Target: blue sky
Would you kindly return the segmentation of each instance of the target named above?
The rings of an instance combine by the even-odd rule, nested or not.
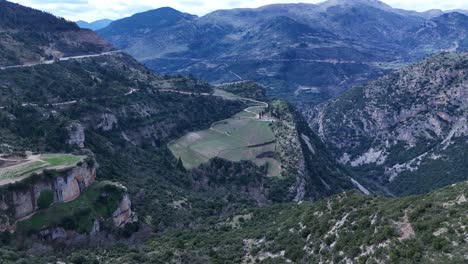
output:
[[[92,21],[104,18],[116,19],[129,16],[135,13],[160,7],[169,6],[188,13],[202,15],[218,9],[223,9],[243,7],[257,7],[274,3],[295,3],[299,2],[310,3],[317,3],[323,0],[304,0],[300,1],[288,0],[190,0],[10,0],[28,6],[47,11],[56,15],[61,16],[74,21],[79,20]],[[468,0],[384,0],[382,1],[394,7],[412,10],[424,11],[431,9],[440,9],[447,10],[460,8],[463,9],[468,9]]]

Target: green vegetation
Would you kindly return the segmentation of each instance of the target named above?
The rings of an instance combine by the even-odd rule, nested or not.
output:
[[[40,61],[42,58],[50,60],[54,58],[51,54],[55,53],[59,53],[65,56],[98,53],[110,50],[112,47],[106,43],[99,40],[97,36],[88,31],[82,30],[74,23],[65,19],[57,17],[51,14],[2,0],[0,3],[0,10],[2,10],[0,17],[0,66],[7,66]],[[48,50],[43,49],[44,46],[49,46]]]
[[[44,161],[47,162],[49,167],[64,167],[73,166],[84,159],[84,157],[82,156],[77,156],[69,154],[42,154],[40,158]]]
[[[0,170],[0,178],[1,180],[8,179],[14,179],[37,171],[43,169],[48,166],[46,162],[42,161],[32,161],[34,162],[29,162],[24,164],[16,165],[18,166],[4,168]]]
[[[393,73],[366,84],[352,88],[309,112],[310,122],[315,131],[320,131],[327,146],[334,154],[335,158],[346,161],[346,169],[356,176],[354,177],[374,191],[382,194],[403,195],[419,194],[468,179],[466,154],[468,147],[464,128],[459,128],[465,123],[467,104],[459,95],[464,93],[467,79],[468,52],[444,52],[407,66]]]
[[[94,184],[79,197],[71,202],[66,203],[54,204],[50,208],[38,206],[41,208],[48,208],[38,212],[29,219],[23,221],[18,224],[18,231],[22,233],[31,234],[36,233],[43,229],[55,227],[61,227],[67,230],[75,230],[81,233],[89,233],[95,220],[102,219],[108,219],[116,209],[126,190],[118,185],[110,182],[100,182]],[[54,197],[45,192],[43,199],[39,198],[39,202],[43,201],[45,205],[50,202],[50,198]],[[44,195],[41,192],[41,197]]]
[[[31,161],[26,159],[25,162],[18,165],[13,166],[0,169],[0,180],[4,180],[18,178],[27,176],[31,175],[35,173],[39,173],[44,170],[65,169],[75,166],[79,162],[84,160],[84,156],[77,156],[69,154],[42,154],[42,155],[31,157]]]
[[[42,190],[40,194],[37,202],[39,209],[44,209],[49,208],[49,207],[53,202],[54,197],[54,193],[50,190]]]
[[[171,263],[179,261],[194,263],[239,263],[249,260],[255,263],[316,263],[321,262],[350,263],[465,263],[468,244],[466,237],[468,222],[466,215],[468,208],[468,183],[463,183],[424,195],[390,199],[376,196],[366,196],[356,192],[343,193],[316,203],[288,204],[278,204],[256,209],[242,209],[220,220],[210,219],[203,225],[192,228],[175,228],[150,240],[144,245],[137,247],[130,247],[121,245],[105,250],[86,249],[67,254],[37,258],[37,261],[71,260],[79,257],[88,262],[98,258],[103,263]],[[12,251],[4,250],[0,254],[3,259],[8,259]],[[14,252],[20,256],[26,258],[21,252]]]
[[[127,187],[134,207],[147,233],[156,234],[156,238],[180,230],[196,234],[198,228],[240,228],[255,217],[252,208],[278,202],[291,201],[297,196],[301,199],[317,199],[341,190],[341,185],[321,191],[323,185],[316,184],[336,168],[333,163],[327,160],[310,131],[296,131],[298,115],[288,103],[275,102],[272,110],[246,104],[251,100],[240,100],[239,96],[222,90],[223,97],[209,95],[220,92],[206,83],[190,78],[152,75],[147,69],[125,54],[113,54],[103,56],[64,61],[44,65],[0,71],[0,150],[6,154],[27,149],[37,153],[83,153],[91,157],[85,162],[98,161],[98,178],[121,182]],[[40,245],[39,252],[46,252],[47,257],[35,259],[37,263],[57,263],[57,254],[65,262],[85,263],[106,260],[94,256],[94,252],[84,253],[70,253],[66,243],[36,243],[38,238],[49,239],[47,232],[38,232],[46,228],[59,227],[82,234],[91,232],[96,220],[109,219],[126,189],[106,182],[93,185],[72,202],[51,204],[51,193],[40,193],[40,210],[30,218],[19,222],[14,236],[0,236],[7,246],[0,248],[0,259],[24,262],[22,250],[36,254],[36,245]],[[184,159],[172,156],[167,144],[192,131],[206,131],[206,137],[214,138],[194,148],[199,153],[215,156],[192,170],[183,168]],[[62,155],[43,155],[40,159],[49,165],[48,169],[13,186],[4,187],[27,192],[37,179],[51,179],[62,172],[57,170],[79,161],[72,156]],[[111,245],[119,236],[105,233],[90,237],[90,241]],[[283,146],[293,143],[297,155],[279,157],[278,138]],[[280,119],[278,126],[269,120],[258,121],[256,115],[264,111]],[[145,262],[147,255],[132,253],[130,262]],[[283,161],[289,171],[284,177],[264,177],[268,174],[276,176],[282,173]],[[301,156],[304,143],[311,144],[309,156]],[[137,251],[140,247],[137,235],[129,240]],[[257,91],[250,95],[248,90],[234,92],[255,98]],[[106,232],[110,224],[108,220],[101,227]],[[11,253],[10,248],[17,245],[16,252]],[[177,247],[183,247],[185,242],[179,241]],[[227,252],[223,258],[229,259],[231,253]],[[237,162],[215,157],[228,157]],[[78,235],[77,240],[89,241]],[[11,213],[11,207],[1,212]],[[183,238],[187,243],[191,243],[191,238]],[[308,165],[306,158],[315,162]],[[192,259],[184,257],[183,263]],[[302,133],[307,140],[302,142]],[[50,252],[49,245],[55,250]],[[244,161],[246,155],[250,160]]]
[[[275,157],[277,145],[275,144],[276,139],[271,128],[272,122],[258,119],[255,114],[265,110],[265,107],[258,106],[250,107],[228,119],[213,123],[210,129],[201,131],[192,132],[177,140],[169,144],[169,148],[176,157],[182,159],[184,166],[188,169],[195,168],[215,157],[220,157],[232,161],[250,160],[260,166],[267,165],[269,176],[279,176],[281,172],[280,163]]]
[[[216,88],[223,90],[241,97],[254,99],[257,100],[262,101],[266,101],[268,100],[264,87],[263,87],[257,83],[252,81],[242,81],[240,82],[229,83],[218,85]]]

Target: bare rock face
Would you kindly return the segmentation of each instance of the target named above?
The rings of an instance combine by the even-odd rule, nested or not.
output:
[[[0,203],[2,211],[11,210],[14,212],[14,218],[17,220],[23,219],[33,214],[38,210],[38,206],[37,202],[41,192],[45,190],[51,190],[54,194],[54,203],[62,203],[72,201],[81,195],[91,184],[95,182],[96,176],[96,168],[84,162],[79,166],[77,166],[72,169],[53,179],[42,179],[32,183],[25,187],[20,186],[7,189],[5,191],[0,197]]]
[[[104,114],[102,114],[100,118],[100,122],[95,126],[95,129],[100,129],[104,131],[109,131],[118,126],[118,122],[116,116],[112,114],[106,113]]]
[[[335,153],[336,159],[358,174],[365,176],[368,180],[396,194],[410,194],[427,191],[466,179],[466,152],[468,148],[468,53],[445,53],[433,57],[400,70],[363,86],[356,87],[329,101],[307,112],[310,125]]]
[[[132,211],[131,206],[131,201],[128,195],[129,194],[125,194],[119,204],[119,206],[116,211],[112,214],[112,218],[114,226],[117,227],[122,227],[131,222],[132,222],[136,221],[136,217]]]
[[[56,195],[57,202],[68,202],[73,200],[80,196],[91,184],[95,182],[96,178],[96,168],[92,167],[84,166],[75,167],[67,177],[60,177],[56,178],[54,188]]]
[[[50,229],[47,229],[40,232],[39,235],[43,238],[51,240],[54,240],[63,239],[67,237],[67,233],[65,229],[61,228],[54,228]]]
[[[78,146],[80,148],[84,148],[85,137],[84,128],[80,123],[72,123],[68,128],[69,134],[69,138],[67,142],[67,144],[74,146]]]
[[[124,228],[128,223],[134,223],[138,221],[136,214],[132,209],[132,203],[125,187],[118,183],[107,182],[106,188],[101,189],[100,197],[105,199],[113,195],[119,195],[119,203],[111,205],[117,205],[117,207],[111,215],[95,215],[93,223],[89,228],[90,229],[83,232],[59,226],[54,226],[46,227],[36,234],[40,239],[47,241],[52,241],[64,243],[68,245],[80,245],[87,242],[105,237],[113,237],[112,231]],[[98,185],[103,183],[96,183]]]

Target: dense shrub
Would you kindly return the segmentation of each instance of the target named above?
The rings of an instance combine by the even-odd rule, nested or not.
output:
[[[39,209],[45,209],[49,207],[53,202],[54,198],[54,193],[50,190],[42,190],[40,194],[37,202]]]

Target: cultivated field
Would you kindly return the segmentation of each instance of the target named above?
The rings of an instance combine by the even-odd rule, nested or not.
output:
[[[279,176],[281,172],[281,165],[276,156],[277,148],[276,140],[270,125],[274,121],[269,119],[263,120],[258,119],[258,113],[264,110],[265,106],[254,106],[248,108],[232,117],[212,124],[211,128],[207,130],[192,132],[169,144],[169,148],[176,157],[182,159],[184,166],[188,169],[197,167],[215,157],[223,158],[232,161],[250,160],[259,165],[263,165],[268,164],[269,176]]]
[[[24,158],[0,158],[0,161],[3,161],[4,164],[13,164],[11,165],[0,166],[0,185],[11,183],[25,178],[34,173],[39,173],[46,169],[65,169],[74,166],[85,158],[84,156],[77,156],[69,154],[42,154],[38,155],[30,155]]]

